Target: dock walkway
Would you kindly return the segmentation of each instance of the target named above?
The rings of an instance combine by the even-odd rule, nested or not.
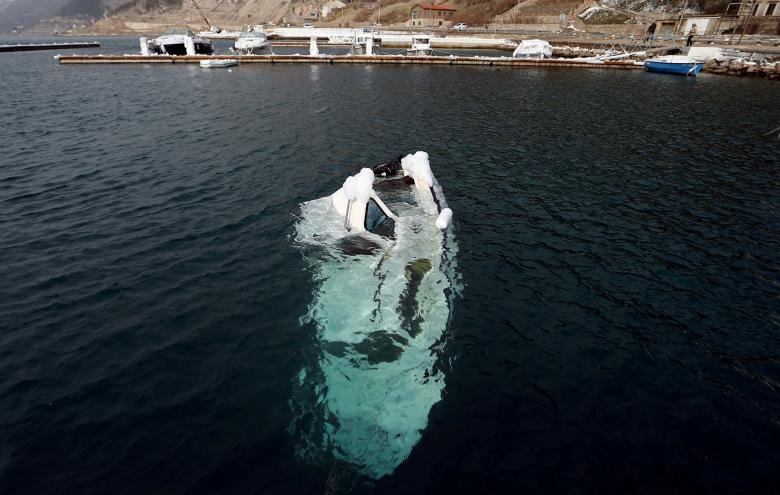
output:
[[[204,55],[184,56],[155,55],[151,56],[137,55],[114,56],[110,55],[57,56],[60,64],[196,64],[203,60],[223,59],[227,58],[237,60],[241,63],[290,64],[363,64],[398,65],[431,65],[509,67],[565,67],[588,68],[629,69],[642,69],[644,65],[632,62],[618,61],[609,61],[598,63],[569,59],[518,59],[506,57],[495,57],[427,56],[397,56],[378,55],[372,56],[326,55],[315,56],[303,55],[276,55],[208,56]]]

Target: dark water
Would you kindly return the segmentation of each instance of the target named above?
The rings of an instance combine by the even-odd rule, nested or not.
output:
[[[762,135],[777,126],[777,83],[703,75],[695,80],[630,71],[410,67],[248,66],[212,72],[192,66],[57,66],[50,51],[0,55],[0,456],[0,493],[268,493],[377,492],[770,493],[780,487],[780,303],[779,140]],[[446,389],[416,447],[391,476],[373,481],[334,467],[331,458],[312,463],[296,458],[290,404],[295,376],[316,339],[299,321],[312,297],[312,280],[291,237],[299,202],[331,193],[356,169],[417,148],[426,150],[454,211],[463,289],[445,345]],[[136,40],[108,39],[98,53],[135,51]]]

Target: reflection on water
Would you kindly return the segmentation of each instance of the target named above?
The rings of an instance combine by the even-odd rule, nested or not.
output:
[[[310,82],[314,84],[318,83],[320,76],[320,72],[321,68],[320,65],[316,64],[311,64],[310,67],[309,78]]]

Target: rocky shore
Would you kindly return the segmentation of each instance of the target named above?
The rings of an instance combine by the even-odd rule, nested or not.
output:
[[[780,62],[754,62],[738,59],[717,61],[717,59],[710,59],[703,66],[703,72],[736,76],[755,77],[767,78],[771,80],[780,80]]]

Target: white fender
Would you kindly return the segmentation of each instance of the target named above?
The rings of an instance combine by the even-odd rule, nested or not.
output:
[[[437,219],[435,224],[438,229],[442,230],[446,229],[452,220],[453,213],[450,208],[444,208],[440,213]]]

